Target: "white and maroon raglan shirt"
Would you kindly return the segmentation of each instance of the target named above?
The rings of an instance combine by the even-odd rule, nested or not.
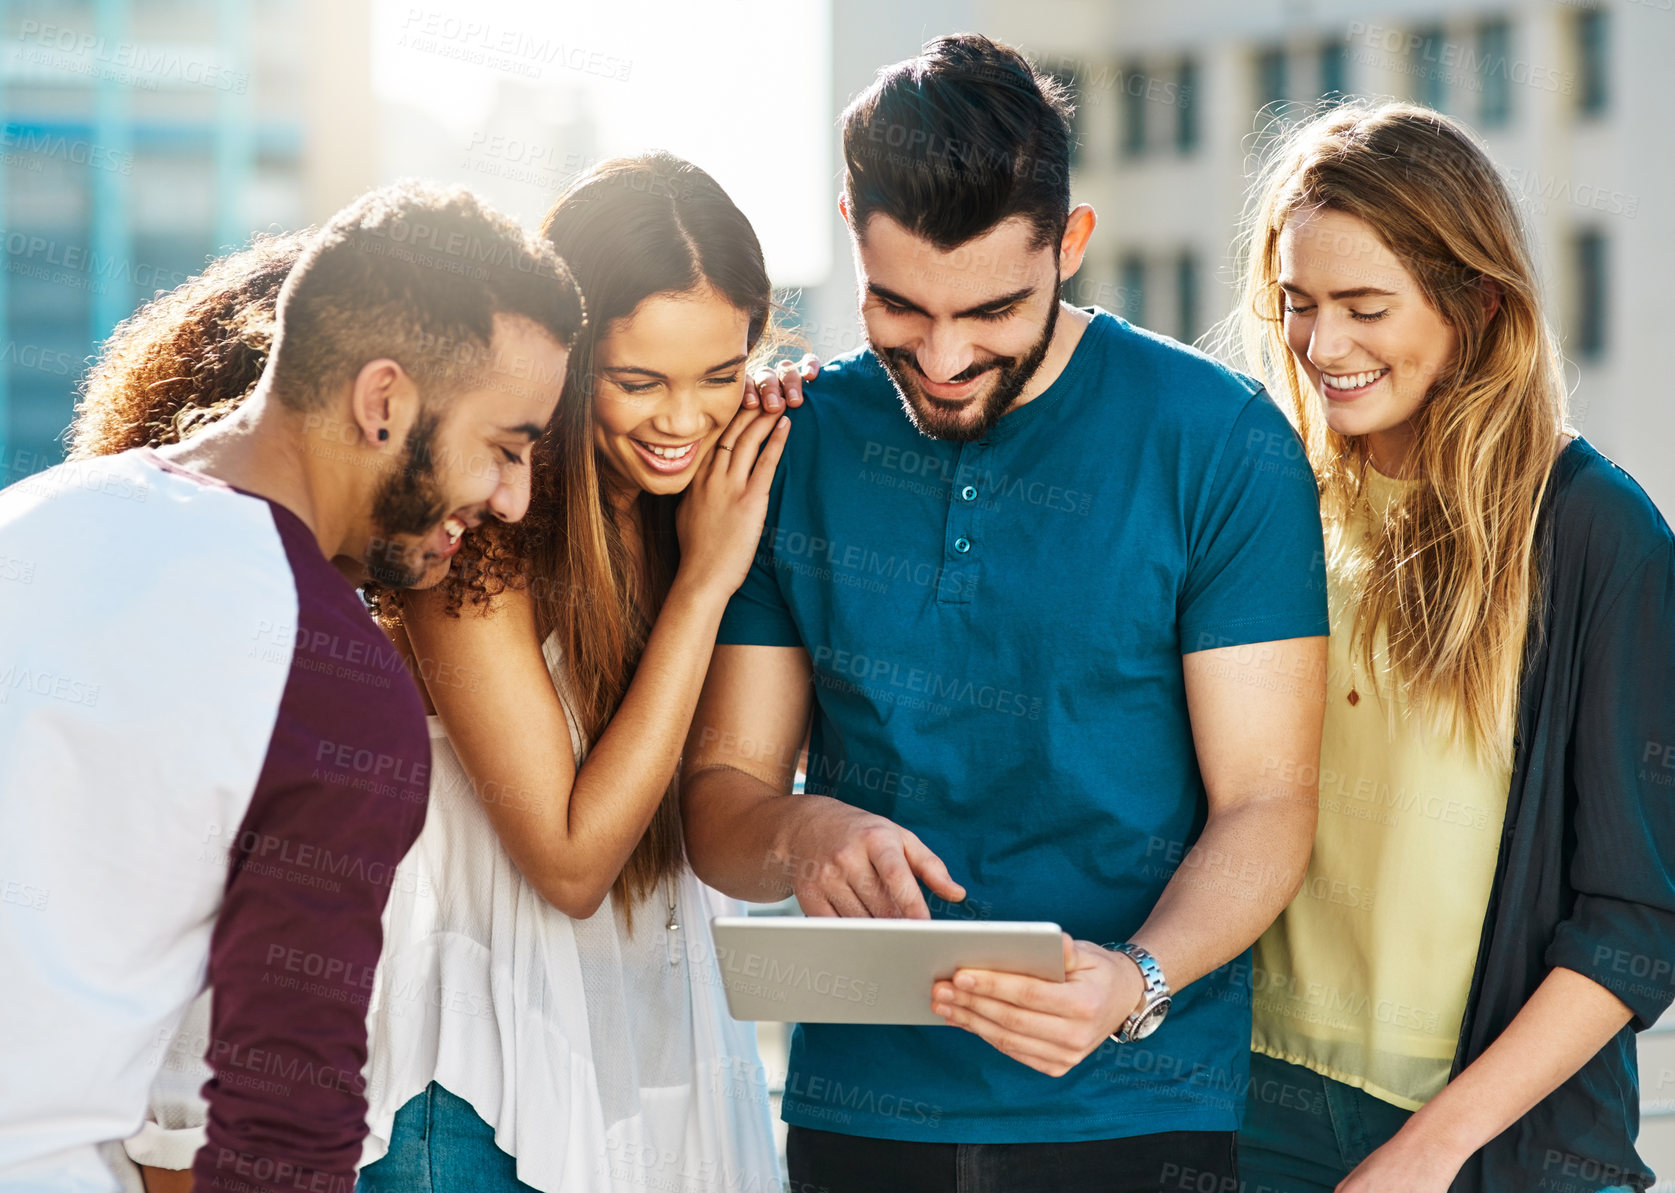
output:
[[[213,989],[207,1141],[194,1166],[197,1189],[351,1193],[365,1129],[366,1011],[381,943],[380,919],[396,868],[424,823],[430,754],[423,707],[403,662],[301,520],[285,508],[139,451],[52,468],[0,491],[0,1190],[110,1190],[117,1186],[97,1146],[135,1133],[180,1016],[206,983]]]

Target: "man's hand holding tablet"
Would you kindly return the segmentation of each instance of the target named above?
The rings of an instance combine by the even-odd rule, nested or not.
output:
[[[933,1011],[929,995],[934,985],[971,966],[1054,985],[1064,982],[1063,934],[1055,923],[776,916],[772,917],[718,917],[712,921],[718,968],[734,1018],[824,1023],[907,1025],[940,1025],[945,1021]]]
[[[1127,957],[1100,946],[1063,935],[1065,980],[1058,983],[1020,974],[981,969],[960,969],[951,980],[938,981],[933,988],[933,1009],[949,1023],[975,1033],[1003,1053],[1051,1077],[1062,1076],[1112,1036],[1142,1005],[1147,988],[1138,966]]]
[[[1019,1062],[1052,1076],[1062,1076],[1114,1034],[1143,1004],[1147,986],[1136,963],[1103,947],[1062,934],[1064,980],[990,968],[960,968],[931,987],[931,1009],[943,1022],[968,1030]],[[796,822],[782,851],[797,902],[806,916],[925,920],[931,917],[919,883],[953,904],[964,900],[966,891],[916,835],[884,818],[823,797],[803,797],[820,801]]]

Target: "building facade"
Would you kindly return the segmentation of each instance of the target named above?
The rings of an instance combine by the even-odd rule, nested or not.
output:
[[[372,111],[367,70],[368,0],[49,0],[0,0],[0,228],[5,251],[0,277],[0,487],[58,462],[88,350],[147,299],[199,272],[208,258],[248,242],[252,231],[293,229],[320,220],[370,182]]]

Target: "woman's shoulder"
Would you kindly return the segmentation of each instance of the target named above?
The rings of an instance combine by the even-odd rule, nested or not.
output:
[[[1639,546],[1638,558],[1661,544],[1672,543],[1672,531],[1658,508],[1632,476],[1579,435],[1560,454],[1554,466],[1552,485],[1556,529],[1563,535],[1604,539],[1610,545],[1627,549]]]
[[[1675,560],[1675,536],[1657,506],[1632,476],[1579,435],[1561,452],[1555,464],[1550,490],[1555,566],[1560,569],[1571,567],[1601,574],[1626,574],[1660,552]]]

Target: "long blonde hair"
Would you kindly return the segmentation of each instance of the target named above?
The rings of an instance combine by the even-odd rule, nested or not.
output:
[[[1510,765],[1524,649],[1539,582],[1534,539],[1539,506],[1566,420],[1567,399],[1559,353],[1544,321],[1531,253],[1515,202],[1489,158],[1462,126],[1433,110],[1407,103],[1358,103],[1319,112],[1276,142],[1251,189],[1238,245],[1243,268],[1238,306],[1213,336],[1218,347],[1262,379],[1298,428],[1317,478],[1329,541],[1362,497],[1366,444],[1331,431],[1285,340],[1278,275],[1278,236],[1289,219],[1325,209],[1366,222],[1415,279],[1426,301],[1459,336],[1456,352],[1413,417],[1407,473],[1416,479],[1378,522],[1357,579],[1352,633],[1371,676],[1376,628],[1386,629],[1391,676],[1432,724],[1458,740],[1469,732],[1485,762]]]

